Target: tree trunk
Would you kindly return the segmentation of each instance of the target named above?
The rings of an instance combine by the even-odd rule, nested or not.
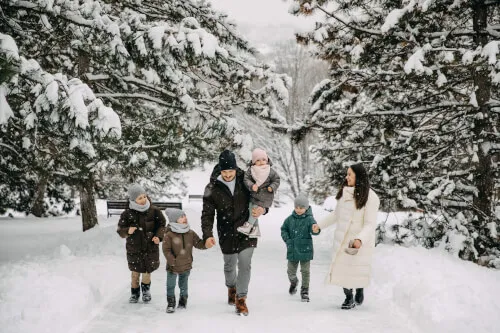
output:
[[[31,209],[31,212],[34,216],[39,217],[44,217],[46,212],[45,205],[45,201],[44,201],[48,183],[48,174],[43,173],[40,176],[35,195]]]
[[[495,182],[492,161],[492,152],[488,149],[483,149],[490,140],[488,133],[492,133],[491,112],[488,103],[491,97],[491,79],[489,76],[488,64],[481,67],[476,67],[472,69],[472,74],[474,79],[474,83],[477,88],[475,92],[478,105],[479,108],[475,117],[474,126],[474,145],[477,150],[478,161],[475,165],[474,181],[479,193],[473,199],[474,207],[480,211],[477,213],[478,219],[475,223],[480,233],[488,233],[486,223],[490,222],[493,214],[492,204],[493,188]],[[488,36],[485,32],[487,24],[487,18],[488,8],[483,1],[477,1],[473,8],[473,27],[476,34],[474,38],[476,45],[483,46],[488,43]],[[484,247],[480,245],[476,247],[479,251]]]
[[[93,176],[90,176],[88,180],[83,180],[83,182],[78,185],[80,193],[80,203],[82,219],[83,231],[89,230],[98,224],[96,208],[94,194],[94,185]]]

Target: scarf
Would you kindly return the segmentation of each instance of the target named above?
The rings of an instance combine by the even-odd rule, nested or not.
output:
[[[141,205],[138,204],[134,201],[129,200],[129,208],[140,212],[144,212],[147,211],[150,207],[150,203],[148,199],[146,203],[147,204]]]
[[[252,164],[251,169],[251,174],[254,179],[256,183],[256,185],[260,187],[267,179],[269,177],[270,171],[270,166],[271,165],[267,164],[265,165],[257,166]]]
[[[190,230],[190,226],[188,223],[184,224],[175,222],[170,222],[169,225],[172,231],[172,232],[177,233],[182,233],[180,234],[186,233]]]
[[[236,176],[232,181],[228,182],[223,179],[222,175],[220,175],[216,178],[228,187],[232,195],[234,195],[235,186],[236,180]]]
[[[346,186],[343,189],[343,196],[344,194],[346,195],[345,200],[347,201],[354,200],[354,187]]]

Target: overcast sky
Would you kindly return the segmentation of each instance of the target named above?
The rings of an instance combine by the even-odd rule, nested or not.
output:
[[[312,30],[314,26],[314,20],[303,17],[297,17],[288,13],[288,9],[290,5],[291,1],[275,0],[207,0],[212,3],[214,8],[228,14],[229,18],[236,22],[242,35],[248,39],[252,44],[262,51],[267,47],[280,40],[293,39],[295,32],[306,31]]]

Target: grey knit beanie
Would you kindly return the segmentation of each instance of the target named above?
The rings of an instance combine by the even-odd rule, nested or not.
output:
[[[142,194],[146,194],[146,192],[143,187],[138,184],[133,184],[129,186],[128,191],[129,200],[131,201],[135,201],[137,197],[138,197]]]
[[[180,209],[174,208],[167,208],[165,211],[166,214],[168,218],[168,222],[171,223],[177,223],[177,220],[181,217],[185,215],[186,215],[184,211]]]
[[[295,207],[301,207],[307,209],[309,208],[309,203],[307,195],[303,193],[301,193],[295,198],[294,203]]]

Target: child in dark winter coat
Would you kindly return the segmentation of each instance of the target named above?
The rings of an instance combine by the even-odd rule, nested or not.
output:
[[[277,190],[280,184],[280,178],[276,171],[270,167],[272,164],[267,154],[263,149],[257,148],[252,151],[252,164],[245,173],[244,182],[250,192],[251,196],[249,210],[250,212],[255,207],[271,208],[274,198],[274,194]],[[250,215],[249,219],[241,226],[237,228],[238,232],[248,235],[251,238],[256,238],[261,236],[257,218],[255,218]]]
[[[310,261],[313,259],[313,243],[311,234],[316,235],[320,234],[310,206],[306,195],[299,194],[294,202],[295,208],[293,212],[284,222],[281,228],[281,236],[287,247],[288,270],[287,271],[290,283],[289,293],[292,295],[296,293],[298,281],[297,276],[297,270],[300,262],[302,277],[301,296],[302,302],[309,302]]]
[[[118,224],[117,232],[122,238],[126,238],[126,246],[128,266],[132,273],[131,292],[130,303],[137,303],[142,289],[143,296],[142,297],[143,302],[149,302],[151,298],[150,288],[151,284],[151,273],[159,267],[160,261],[158,248],[165,232],[165,225],[166,221],[164,216],[160,209],[152,205],[149,200],[144,189],[139,184],[133,184],[128,188],[129,206],[121,215]],[[142,273],[141,289],[139,288],[140,277]]]
[[[207,249],[204,242],[189,226],[186,215],[181,209],[168,209],[165,211],[169,221],[168,229],[165,235],[163,243],[163,252],[167,260],[167,278],[166,282],[167,304],[166,312],[171,313],[175,312],[175,289],[177,277],[179,277],[179,283],[180,294],[178,308],[186,308],[188,295],[188,280],[192,266],[193,259],[192,254],[193,247],[200,249]],[[213,247],[209,243],[208,247]]]

